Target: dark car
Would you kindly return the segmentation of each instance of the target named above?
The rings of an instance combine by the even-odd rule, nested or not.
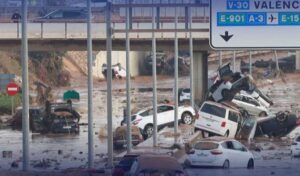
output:
[[[258,121],[256,130],[255,135],[256,136],[268,135],[270,137],[280,137],[284,136],[288,134],[292,131],[298,126],[300,125],[300,118],[295,115],[288,112],[278,112],[275,116],[267,119],[266,120]]]
[[[80,22],[84,22],[87,18],[87,13],[83,10],[76,10],[70,9],[72,10],[56,10],[52,12],[51,12],[46,15],[45,16],[34,19],[33,18],[33,22],[53,22],[66,21],[70,20]]]
[[[132,153],[134,154],[126,154],[119,162],[115,167],[113,170],[113,171],[112,175],[115,176],[122,176],[130,170],[132,165],[135,160],[139,155],[140,154],[136,154]]]
[[[45,105],[49,107],[47,108],[46,109],[46,115],[44,119],[46,126],[47,131],[49,131],[55,133],[79,133],[79,127],[80,115],[77,111],[73,109],[72,104],[66,103],[56,103],[52,104]]]
[[[162,72],[166,63],[166,57],[167,57],[165,53],[161,52],[157,52],[156,55],[156,69],[158,70],[156,70],[158,74]],[[153,55],[152,53],[146,57],[144,61],[144,64],[143,64],[145,68],[146,73],[148,74],[152,74],[152,67]]]
[[[30,107],[29,110],[29,124],[30,130],[34,132],[41,131],[43,127],[42,128],[43,124],[44,112],[44,108],[38,107]],[[22,109],[18,109],[12,118],[11,125],[14,129],[21,129],[22,127]]]
[[[42,133],[46,133],[50,132],[55,133],[79,133],[79,124],[80,116],[78,112],[74,110],[70,104],[66,103],[57,103],[53,104],[49,104],[45,106],[48,108],[32,107],[29,110],[29,114],[30,130],[33,132]],[[22,109],[19,109],[13,117],[11,122],[11,126],[15,129],[22,129]]]
[[[296,56],[292,55],[293,56],[290,56],[278,59],[278,63],[279,67],[282,71],[287,73],[292,72],[294,72],[296,68]],[[276,69],[276,62],[272,60],[268,60],[266,61],[262,60],[258,60],[251,65],[258,68],[263,68],[268,69],[266,68]],[[241,61],[240,68],[241,68],[241,72],[244,73],[246,72],[249,73],[249,63],[247,63],[243,61]]]

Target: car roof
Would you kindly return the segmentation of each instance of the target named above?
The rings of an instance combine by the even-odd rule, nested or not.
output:
[[[149,106],[140,110],[135,114],[137,114],[141,113],[145,111],[153,108],[153,106]],[[170,104],[158,104],[157,107],[162,106],[167,106],[174,107],[174,105]]]
[[[140,170],[147,169],[151,169],[170,170],[179,170],[183,168],[181,166],[175,158],[167,155],[150,155],[146,154],[148,155],[141,155],[141,156],[137,158],[137,160],[139,164],[139,168]]]
[[[220,136],[213,136],[215,137],[211,137],[203,139],[195,143],[202,142],[214,142],[219,143],[227,141],[237,141],[234,139],[228,138]]]
[[[211,101],[205,101],[203,104],[205,103],[208,104],[214,105],[225,109],[229,109],[236,112],[240,113],[240,112],[237,107],[236,108],[234,104],[229,102],[225,102],[219,103]]]

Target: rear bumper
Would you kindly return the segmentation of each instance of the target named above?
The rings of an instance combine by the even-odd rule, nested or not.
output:
[[[215,134],[222,136],[226,135],[225,134],[225,132],[219,131],[217,131],[211,128],[208,128],[205,126],[198,124],[195,123],[195,128],[205,132],[207,132]]]
[[[202,161],[200,162],[196,160],[190,159],[188,159],[188,160],[190,164],[190,166],[205,167],[223,167],[224,161],[220,159],[218,159],[212,162],[204,162]]]

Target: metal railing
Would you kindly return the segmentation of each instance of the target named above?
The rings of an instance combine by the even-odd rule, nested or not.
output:
[[[60,22],[61,23],[55,22],[57,23],[28,23],[28,38],[35,39],[83,39],[87,38],[86,23]],[[1,32],[0,39],[17,39],[21,38],[21,32],[22,28],[20,23],[1,23],[0,34]],[[140,22],[138,20],[131,24],[133,28],[130,32],[130,37],[134,39],[135,38],[151,38],[151,23],[145,22]],[[195,23],[194,22],[192,31],[196,39],[197,38],[208,38],[209,24],[207,20],[199,19],[194,19]],[[174,38],[174,23],[167,21],[160,24],[160,28],[155,30],[155,32],[158,38]],[[112,22],[113,34],[113,38],[125,39],[125,23],[119,20]],[[106,30],[105,23],[92,23],[92,32],[93,38],[98,39],[106,39]],[[179,38],[186,38],[189,31],[185,29],[185,24],[183,20],[178,24],[178,30],[177,30]]]

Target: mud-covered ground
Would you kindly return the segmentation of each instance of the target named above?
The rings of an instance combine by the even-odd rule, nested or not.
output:
[[[58,172],[72,168],[76,170],[87,167],[87,145],[88,139],[87,126],[82,124],[79,135],[63,135],[51,134],[47,135],[35,134],[30,134],[30,150],[31,170],[38,171],[37,173],[32,173],[29,175],[51,175],[52,171]],[[250,171],[246,170],[230,170],[225,172],[221,170],[207,170],[191,169],[187,171],[192,175],[198,175],[198,173],[206,173],[203,175],[213,175],[224,174],[237,175],[246,172],[253,175],[262,174],[268,175],[268,173],[272,175],[277,174],[271,171],[277,169],[279,173],[291,169],[297,171],[297,164],[300,164],[300,159],[291,159],[288,145],[280,145],[287,142],[284,140],[274,147],[267,148],[260,152],[255,152],[256,160],[256,169]],[[273,99],[275,103],[271,109],[272,113],[281,110],[288,110],[299,114],[300,82],[300,74],[289,74],[284,76],[285,82],[280,77],[271,81],[264,80],[258,82],[262,86],[262,91],[267,94]],[[94,84],[93,100],[94,104],[94,128],[95,168],[103,168],[103,161],[107,152],[106,133],[106,83],[95,81]],[[23,176],[21,172],[14,172],[22,169],[22,165],[21,161],[22,155],[22,133],[19,131],[14,131],[9,128],[0,129],[0,169],[1,171],[0,176],[12,174],[17,175],[19,174]],[[152,77],[136,77],[132,83],[132,103],[133,113],[140,109],[152,105]],[[123,115],[123,110],[126,106],[125,80],[114,80],[113,85],[113,116],[114,128],[119,125]],[[81,101],[77,104],[80,108],[79,112],[82,116],[81,123],[87,123],[87,94],[86,79],[73,79],[71,87],[55,90],[54,95],[57,99],[61,99],[64,91],[71,88],[80,92],[81,96]],[[173,87],[174,81],[172,77],[158,76],[158,102],[164,101],[164,99],[173,99]],[[189,77],[181,77],[179,80],[180,87],[189,87]],[[261,142],[263,146],[273,145],[275,143],[267,138],[263,138]],[[12,158],[5,158],[1,155],[3,151],[12,151]],[[78,175],[84,175],[87,173],[77,172]],[[14,163],[17,167],[12,167],[12,163]],[[116,155],[121,151],[115,151]],[[51,173],[42,173],[47,171]]]

